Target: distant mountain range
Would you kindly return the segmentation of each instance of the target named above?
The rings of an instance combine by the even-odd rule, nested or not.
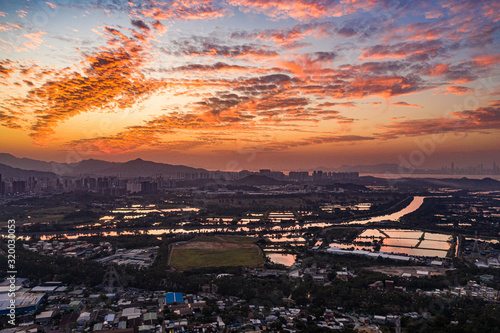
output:
[[[465,189],[472,190],[479,190],[496,191],[500,190],[500,181],[488,177],[481,179],[473,179],[465,177],[459,178],[434,178],[430,177],[426,178],[406,178],[402,174],[400,179],[390,179],[378,178],[371,176],[366,176],[359,179],[364,185],[381,186],[385,186],[389,185],[401,189],[415,189],[419,188],[423,189],[432,188],[438,189],[439,188]]]
[[[52,173],[53,175],[66,176],[74,176],[74,177],[91,175],[94,176],[108,176],[137,177],[141,176],[148,177],[154,177],[160,174],[165,177],[172,176],[177,176],[178,173],[184,173],[207,172],[207,170],[199,168],[194,168],[182,165],[175,165],[145,161],[140,158],[126,162],[111,162],[93,159],[89,159],[74,163],[69,163],[47,162],[26,158],[19,158],[7,153],[0,153],[0,164],[13,168],[21,169],[26,171]],[[8,174],[14,171],[5,170],[4,178],[8,178]]]
[[[33,170],[47,172],[52,172],[55,170],[53,165],[58,165],[61,163],[53,162],[48,162],[42,161],[26,158],[19,158],[7,153],[0,153],[0,164],[3,164],[12,167],[27,170]]]
[[[43,178],[50,178],[54,179],[57,178],[57,175],[51,172],[38,171],[34,170],[26,170],[19,168],[15,168],[4,164],[0,164],[0,173],[2,176],[2,180],[10,178],[19,179],[25,179],[30,177]]]

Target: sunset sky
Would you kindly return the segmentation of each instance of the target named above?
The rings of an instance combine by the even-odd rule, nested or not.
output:
[[[54,0],[50,1],[0,1],[0,152],[48,161],[71,162],[89,158],[118,161],[140,158],[161,162],[224,170],[271,168],[285,170],[340,166],[344,164],[405,163],[417,168],[440,167],[455,162],[455,166],[500,163],[500,1],[313,0],[257,0],[193,1]]]

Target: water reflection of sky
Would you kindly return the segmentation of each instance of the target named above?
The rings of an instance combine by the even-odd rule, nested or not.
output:
[[[358,250],[365,249],[369,250],[373,249],[373,245],[367,244],[375,241],[379,241],[381,245],[380,251],[384,252],[417,256],[445,257],[451,245],[449,241],[453,238],[448,234],[432,233],[416,230],[392,229],[366,229],[354,240],[352,244],[347,244],[331,243],[329,247],[338,247],[342,249],[353,249]]]
[[[418,243],[418,240],[416,239],[404,239],[388,238],[384,238],[383,240],[383,244],[389,246],[411,247],[415,247]]]
[[[421,248],[438,249],[447,251],[450,247],[450,244],[447,242],[431,240],[424,240],[420,243],[419,248]]]
[[[393,229],[382,229],[381,231],[389,236],[389,237],[394,238],[419,239],[422,235],[422,231],[409,230]]]
[[[449,241],[452,238],[451,235],[435,233],[431,233],[427,232],[425,234],[425,239],[428,240]]]
[[[438,257],[442,258],[446,257],[447,251],[437,250],[424,249],[418,248],[404,248],[400,247],[382,246],[380,250],[380,252],[394,253],[400,254],[404,254],[412,256],[419,256]]]
[[[266,253],[266,255],[271,261],[272,262],[276,264],[280,264],[284,265],[288,267],[292,266],[295,263],[296,259],[296,255],[280,253]]]
[[[122,235],[145,234],[158,236],[164,234],[196,234],[219,233],[244,233],[255,236],[262,236],[262,232],[270,232],[265,235],[273,244],[288,243],[293,245],[302,244],[306,241],[302,234],[305,229],[312,227],[324,228],[330,226],[332,223],[319,222],[296,224],[284,227],[280,225],[263,225],[255,224],[265,215],[250,213],[240,221],[236,227],[218,226],[221,220],[224,224],[232,224],[233,218],[226,217],[210,217],[206,219],[206,223],[214,223],[200,228],[192,229],[182,226],[171,228],[162,228],[130,231],[118,230],[99,232],[92,231],[73,234],[58,234],[69,239],[74,239],[84,236],[101,236],[112,237]],[[428,251],[439,251],[434,254],[438,256],[443,251],[445,255],[450,244],[445,241],[450,240],[450,235],[435,233],[425,233],[423,241],[419,244],[419,248],[415,249],[423,235],[423,231],[396,229],[367,229],[357,237],[354,244],[344,244],[332,243],[331,246],[337,246],[341,248],[371,249],[373,245],[369,244],[374,239],[383,239],[381,251],[407,254],[414,253],[432,253]],[[111,212],[115,214],[120,213],[126,213],[128,218],[141,217],[150,212],[171,213],[195,212],[200,209],[193,207],[188,207],[165,209],[155,209],[154,205],[145,206],[135,205],[134,206],[118,208]],[[396,213],[372,218],[361,222],[364,223],[387,220],[397,220],[402,216],[418,209],[423,202],[424,197],[414,197],[412,202],[406,207]],[[295,215],[291,211],[279,212],[274,211],[268,214],[269,221],[278,222],[285,220],[295,220]],[[275,253],[271,255],[277,260],[287,261],[294,256]],[[101,222],[111,221],[114,216],[108,215],[101,218]],[[53,234],[41,236],[41,240],[47,240],[57,235]],[[276,232],[280,233],[280,237],[276,237]]]
[[[365,220],[356,220],[347,223],[350,224],[364,224],[373,222],[388,221],[398,221],[401,217],[405,215],[413,212],[417,210],[422,204],[425,198],[426,197],[420,196],[415,196],[412,201],[408,206],[401,210],[395,213],[391,214],[373,217]]]

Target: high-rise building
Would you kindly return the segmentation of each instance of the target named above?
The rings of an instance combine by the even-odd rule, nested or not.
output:
[[[126,190],[131,193],[136,193],[141,192],[142,188],[142,187],[141,183],[137,182],[128,182],[126,186]]]
[[[0,195],[3,196],[5,192],[5,184],[2,180],[2,176],[0,173]]]
[[[309,172],[305,171],[290,171],[289,174],[289,179],[291,180],[300,181],[304,181],[308,179],[309,177]]]
[[[272,172],[271,171],[270,169],[260,169],[259,172],[260,174],[264,175],[268,175]]]
[[[145,182],[141,182],[141,191],[144,193],[153,193],[157,191],[157,184],[156,182],[144,181]]]
[[[107,178],[100,178],[100,176],[97,180],[97,188],[100,189],[108,188],[109,186],[109,179]]]
[[[13,181],[12,186],[12,190],[13,194],[21,194],[26,192],[26,181]]]
[[[314,171],[312,177],[313,175],[313,180],[319,180],[323,179],[323,171],[321,170],[317,170],[319,171]]]

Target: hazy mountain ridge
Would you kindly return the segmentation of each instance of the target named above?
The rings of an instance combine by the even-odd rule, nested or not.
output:
[[[55,178],[59,177],[55,173],[43,171],[31,170],[27,170],[19,168],[12,167],[4,164],[0,164],[0,173],[2,176],[2,180],[10,178],[23,180],[30,177],[43,178]]]
[[[175,165],[145,161],[139,158],[137,159],[122,163],[115,163],[115,165],[107,169],[101,170],[100,173],[107,175],[117,175],[131,177],[138,176],[155,176],[159,174],[166,175],[175,176],[179,173],[194,173],[209,172],[204,169],[191,167],[182,165]]]
[[[0,164],[21,170],[26,170],[42,172],[49,172],[61,176],[83,176],[87,175],[100,176],[115,176],[130,177],[149,176],[154,177],[160,174],[164,176],[175,176],[179,173],[184,173],[207,172],[205,169],[197,168],[181,165],[175,165],[145,161],[140,158],[126,162],[111,162],[94,159],[89,159],[74,163],[68,163],[48,162],[24,158],[19,158],[7,153],[0,153]]]
[[[447,188],[456,189],[479,190],[491,190],[496,191],[500,190],[500,181],[487,177],[480,179],[474,179],[465,177],[459,178],[434,178],[430,177],[422,178],[409,178],[402,175],[401,178],[393,179],[378,178],[371,176],[362,176],[356,183],[362,183],[366,185],[383,186],[392,186],[399,189],[406,188],[423,188],[421,189],[430,188]]]
[[[53,161],[49,162],[43,161],[27,158],[18,158],[11,154],[7,153],[0,153],[0,164],[6,165],[15,168],[26,170],[33,170],[45,172],[54,172],[62,163],[55,162]]]

